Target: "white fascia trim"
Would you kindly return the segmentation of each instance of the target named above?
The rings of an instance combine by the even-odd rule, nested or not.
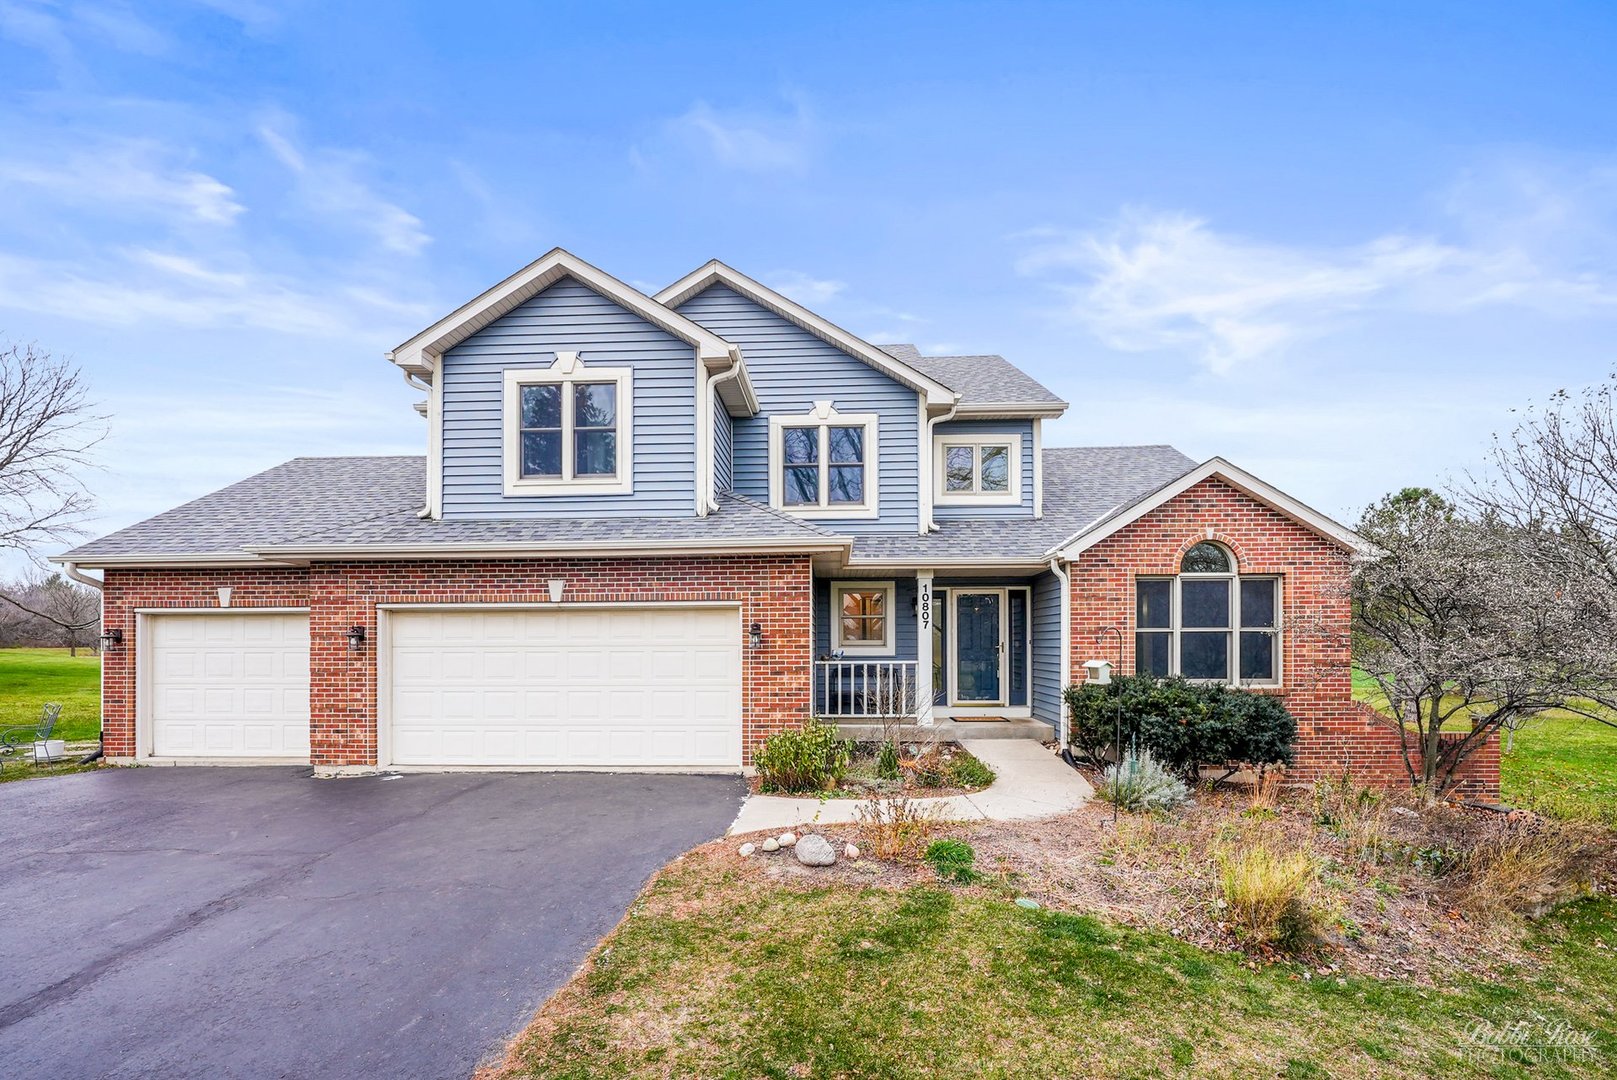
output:
[[[1070,406],[1066,402],[1042,403],[964,403],[958,406],[958,418],[996,419],[1054,419],[1064,414]]]
[[[1206,479],[1217,477],[1243,493],[1323,537],[1354,553],[1366,554],[1374,547],[1352,530],[1220,457],[1214,457],[1158,489],[1114,517],[1088,526],[1047,554],[1070,561],[1079,554],[1167,503]]]
[[[959,572],[980,571],[986,572],[1019,571],[1038,572],[1048,567],[1048,561],[1044,559],[940,558],[929,556],[924,558],[898,559],[850,559],[845,565],[846,571],[879,571],[886,572],[934,569],[953,571],[949,576],[959,576]]]
[[[989,433],[973,434],[960,433],[933,435],[932,500],[934,506],[1020,506],[1022,501],[1022,441],[1019,433],[1004,434]],[[974,483],[981,481],[981,446],[1009,446],[1009,459],[1007,463],[1009,490],[1005,492],[951,492],[946,490],[947,471],[944,458],[950,446],[968,446],[973,448]]]
[[[513,542],[349,545],[333,544],[293,548],[250,548],[266,557],[304,561],[332,559],[336,560],[482,558],[560,558],[589,559],[603,554],[655,556],[693,554],[711,555],[760,552],[815,553],[848,552],[852,543],[851,537],[827,537],[809,542],[793,539],[767,540],[724,539],[707,542],[677,541],[607,541],[540,543],[517,543]]]
[[[561,279],[571,277],[694,347],[700,362],[714,360],[728,363],[733,354],[733,347],[717,335],[612,276],[558,247],[489,289],[387,353],[386,358],[402,368],[422,372],[430,370],[437,357]]]
[[[1036,418],[1032,421],[1033,489],[1033,515],[1035,519],[1043,518],[1043,465],[1042,420]]]
[[[777,292],[716,260],[712,260],[656,294],[654,300],[670,308],[675,308],[713,285],[722,283],[839,349],[882,371],[936,403],[947,403],[958,399],[958,395],[951,389]]]
[[[503,373],[502,443],[503,447],[503,494],[509,498],[624,495],[633,493],[634,423],[633,368],[593,367],[580,360],[576,352],[560,352],[549,367],[506,368]],[[579,479],[570,475],[575,458],[573,393],[564,389],[561,398],[561,477],[556,479],[525,477],[521,474],[520,412],[522,387],[544,385],[568,386],[579,383],[613,383],[616,387],[617,452],[615,476]]]
[[[49,556],[48,561],[59,564],[92,569],[142,568],[225,569],[245,567],[286,566],[292,564],[269,562],[254,553],[243,553],[245,549],[231,552],[190,554],[132,554],[82,557],[70,559],[62,556]]]
[[[869,520],[878,518],[880,513],[879,459],[880,455],[879,413],[844,414],[837,412],[830,401],[820,401],[806,414],[773,414],[768,421],[769,507],[791,516],[803,519],[849,520]],[[783,486],[783,431],[789,427],[811,427],[822,431],[834,427],[864,427],[865,502],[856,506],[829,503],[829,437],[821,437],[819,452],[820,497],[824,504],[812,506],[785,505]]]

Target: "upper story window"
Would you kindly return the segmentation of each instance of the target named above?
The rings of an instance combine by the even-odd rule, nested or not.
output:
[[[876,471],[878,420],[875,414],[840,414],[827,402],[816,402],[814,410],[806,416],[773,416],[770,421],[770,504],[801,516],[847,518],[876,517],[878,504]]]
[[[1273,576],[1239,576],[1232,555],[1220,545],[1202,541],[1184,553],[1178,577],[1138,578],[1136,585],[1136,671],[1163,676],[1178,674],[1190,679],[1261,685],[1280,684],[1280,580]]]
[[[937,436],[934,447],[934,504],[941,505],[1016,505],[1021,503],[1021,438],[1014,435]]]
[[[504,493],[519,496],[629,494],[632,490],[632,369],[595,367],[582,363],[575,352],[561,352],[549,368],[508,369],[504,374]]]

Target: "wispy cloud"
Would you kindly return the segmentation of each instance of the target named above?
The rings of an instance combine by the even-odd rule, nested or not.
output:
[[[420,218],[373,191],[359,176],[367,163],[362,154],[331,149],[302,150],[287,129],[292,126],[289,119],[279,115],[261,124],[257,133],[276,159],[296,178],[299,197],[311,214],[339,227],[353,227],[370,236],[384,249],[395,254],[416,255],[432,241]]]
[[[1073,231],[1044,229],[1025,235],[1029,249],[1018,265],[1023,273],[1049,281],[1067,299],[1063,311],[1083,324],[1107,346],[1126,351],[1181,349],[1194,353],[1209,370],[1223,374],[1243,363],[1281,352],[1298,341],[1323,335],[1364,313],[1379,309],[1452,314],[1495,304],[1528,305],[1550,313],[1617,307],[1617,279],[1564,265],[1536,247],[1548,237],[1541,233],[1531,248],[1524,241],[1529,234],[1480,236],[1467,232],[1463,240],[1448,242],[1431,237],[1387,234],[1361,244],[1334,248],[1276,244],[1218,231],[1205,220],[1183,213],[1130,208],[1103,229]]]
[[[332,280],[318,291],[245,266],[237,269],[209,265],[187,255],[138,249],[115,253],[93,262],[0,254],[0,308],[56,316],[113,326],[175,326],[193,328],[247,328],[321,338],[371,341],[424,320],[432,314],[428,307],[404,303],[384,293]]]
[[[766,275],[761,280],[773,289],[805,306],[811,307],[831,300],[846,289],[846,283],[839,280],[817,278],[798,271],[785,270]]]
[[[810,164],[819,128],[806,102],[797,97],[784,112],[743,109],[720,109],[703,100],[696,101],[686,112],[664,123],[662,139],[731,169],[754,173],[801,172]],[[636,147],[630,157],[642,165],[649,157],[645,149]]]
[[[53,203],[101,211],[131,212],[211,224],[231,224],[245,209],[232,187],[211,175],[178,165],[162,146],[147,140],[94,140],[86,147],[80,138],[80,148],[44,161],[13,156],[23,148],[15,145],[9,154],[0,150],[0,192],[9,187],[30,189],[32,194],[49,198]]]

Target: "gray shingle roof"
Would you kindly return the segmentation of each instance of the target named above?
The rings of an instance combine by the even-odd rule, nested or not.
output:
[[[636,517],[501,521],[424,521],[417,516],[425,500],[425,457],[299,458],[74,549],[60,558],[90,563],[97,557],[162,556],[244,556],[251,550],[308,546],[386,544],[581,544],[613,542],[746,541],[794,541],[818,547],[836,534],[740,496],[721,495],[719,511],[706,517]]]
[[[890,344],[879,346],[890,355],[961,394],[961,404],[972,405],[997,404],[1064,404],[1061,399],[1000,355],[925,356],[912,344]]]
[[[887,560],[1038,559],[1087,526],[1113,515],[1195,468],[1197,463],[1169,445],[1049,448],[1043,450],[1044,517],[939,521],[939,531],[925,535],[858,536],[855,541],[852,560]]]
[[[61,558],[92,564],[97,557],[244,556],[250,551],[295,551],[346,546],[564,545],[587,548],[592,544],[643,542],[794,543],[817,549],[838,538],[834,530],[800,520],[749,498],[722,493],[717,512],[707,517],[605,517],[515,521],[428,521],[417,516],[424,500],[424,457],[351,457],[347,458],[299,458],[70,551]],[[1116,513],[1194,468],[1197,463],[1169,446],[1045,448],[1044,452],[1044,518],[948,520],[933,534],[861,535],[854,540],[853,560],[1038,559],[1083,528]]]

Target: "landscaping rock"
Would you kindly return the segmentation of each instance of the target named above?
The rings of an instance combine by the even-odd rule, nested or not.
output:
[[[778,838],[778,842],[781,847],[793,847],[797,842],[798,838],[793,832],[788,831],[781,834]]]
[[[761,845],[761,850],[765,852],[775,852],[780,849],[780,845],[777,839],[770,837],[764,840]]]
[[[744,858],[753,855],[756,849],[754,844],[749,842],[741,845],[738,850],[739,855]]]
[[[850,842],[845,845],[844,856],[850,860],[858,860],[860,857],[860,849],[854,844]]]
[[[1038,902],[1026,897],[1020,897],[1015,899],[1014,903],[1019,907],[1029,910],[1037,910],[1041,907]]]
[[[795,846],[795,852],[799,862],[807,866],[829,866],[835,864],[837,860],[836,854],[830,843],[822,836],[810,834],[803,837]]]

